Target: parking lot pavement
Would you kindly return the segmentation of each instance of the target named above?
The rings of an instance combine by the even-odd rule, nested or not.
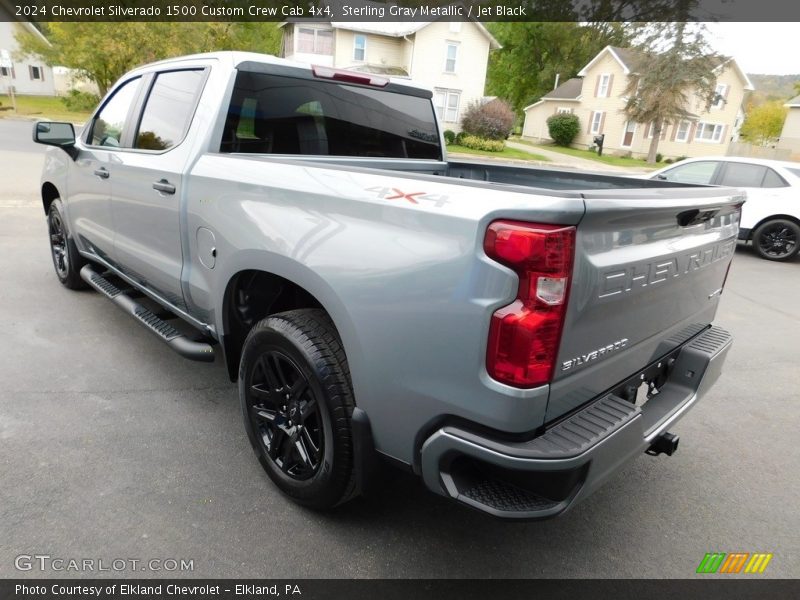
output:
[[[0,577],[43,576],[38,571],[18,572],[13,561],[20,554],[45,554],[61,558],[193,559],[194,571],[169,575],[208,577],[691,577],[706,552],[773,552],[765,577],[800,577],[799,448],[797,434],[800,421],[800,260],[787,265],[758,260],[748,248],[738,249],[716,321],[736,336],[720,383],[675,429],[682,441],[674,457],[640,457],[584,503],[557,520],[535,523],[499,522],[450,503],[424,490],[420,482],[405,474],[392,475],[372,499],[360,499],[326,515],[296,507],[277,492],[259,466],[244,435],[236,391],[219,362],[209,365],[184,361],[97,293],[63,290],[52,273],[43,214],[36,191],[41,153],[4,151],[0,168],[0,307],[3,325],[0,358]],[[125,571],[112,576],[164,576],[164,572]],[[0,138],[9,133],[0,122]]]

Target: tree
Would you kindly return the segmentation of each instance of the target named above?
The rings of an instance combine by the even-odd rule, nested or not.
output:
[[[629,77],[625,92],[628,99],[624,111],[629,119],[636,122],[652,124],[652,136],[647,159],[647,163],[655,163],[662,130],[667,125],[693,116],[687,108],[697,100],[707,111],[713,102],[717,100],[715,69],[724,62],[725,58],[713,53],[704,38],[705,26],[700,24],[689,24],[684,21],[649,23],[639,36],[639,42],[635,47],[639,52],[639,59],[635,67],[635,73]],[[691,0],[680,0],[680,5],[686,7],[692,4]]]
[[[505,23],[501,22],[486,24],[503,47],[491,53],[487,75],[487,93],[506,98],[517,112],[553,89],[555,78],[559,73],[561,83],[572,77],[607,45],[627,45],[630,37],[630,27],[622,23],[535,22]]]
[[[20,27],[16,35],[20,56],[37,56],[49,65],[58,65],[75,69],[79,75],[95,82],[102,96],[118,78],[135,66],[156,60],[192,53],[231,49],[255,51],[275,54],[279,50],[281,34],[275,23],[183,22],[176,23],[150,22],[95,23],[91,22],[54,22],[42,24],[42,31],[50,44]]]
[[[781,101],[774,101],[751,107],[748,111],[744,122],[740,130],[740,135],[748,141],[756,145],[765,146],[777,140],[781,134],[788,110]]]

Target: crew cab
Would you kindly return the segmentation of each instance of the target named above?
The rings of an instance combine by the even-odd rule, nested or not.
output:
[[[224,52],[173,59],[134,69],[113,86],[77,138],[70,123],[35,123],[33,139],[49,146],[40,188],[56,276],[67,289],[89,286],[110,299],[176,352],[197,361],[222,360],[238,388],[246,431],[257,458],[276,485],[295,501],[320,509],[333,507],[368,489],[384,461],[419,475],[430,490],[492,515],[516,520],[556,516],[587,496],[627,461],[643,453],[673,454],[679,442],[668,430],[714,385],[733,339],[713,323],[736,242],[743,195],[735,189],[448,159],[430,90],[405,80],[299,64],[259,54]]]

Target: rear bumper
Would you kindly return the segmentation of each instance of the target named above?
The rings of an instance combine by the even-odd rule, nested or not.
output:
[[[703,396],[717,379],[732,341],[730,334],[721,328],[712,327],[685,343],[676,354],[668,376],[658,393],[640,407],[611,393],[595,400],[535,438],[524,442],[501,441],[457,427],[446,426],[433,433],[424,443],[421,450],[422,478],[431,490],[489,514],[508,519],[541,519],[556,516],[590,494],[624,464],[644,451]]]

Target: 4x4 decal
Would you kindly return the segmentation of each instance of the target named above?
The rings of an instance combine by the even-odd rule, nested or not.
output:
[[[421,201],[433,202],[435,207],[439,208],[448,203],[448,196],[440,194],[429,194],[425,192],[413,192],[407,193],[397,188],[391,187],[367,187],[365,191],[376,193],[377,197],[386,200],[406,200],[412,204],[419,205]]]

